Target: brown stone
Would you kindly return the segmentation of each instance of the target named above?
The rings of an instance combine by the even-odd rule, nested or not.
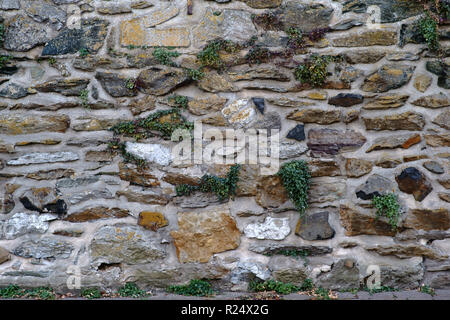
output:
[[[295,120],[301,122],[306,123],[329,124],[336,123],[334,122],[339,122],[341,118],[341,114],[340,110],[333,110],[311,109],[301,109],[292,112],[287,115],[287,119]]]
[[[426,134],[424,137],[427,145],[431,146],[432,147],[450,147],[450,133],[445,133],[441,134]]]
[[[212,112],[220,111],[224,106],[228,99],[213,95],[215,96],[210,96],[203,98],[198,98],[189,100],[188,104],[188,108],[189,112],[195,115],[199,116],[208,114]]]
[[[100,219],[115,218],[124,218],[129,216],[129,211],[124,209],[117,208],[96,207],[92,208],[89,208],[78,212],[72,213],[62,220],[73,222],[84,222],[96,220]]]
[[[265,208],[272,207],[279,207],[289,199],[284,188],[280,176],[266,176],[261,179],[259,184],[260,188],[258,193],[256,196],[256,202],[261,206]]]
[[[413,105],[419,106],[427,108],[437,108],[446,107],[450,106],[450,99],[447,95],[440,93],[442,94],[436,94],[422,97],[412,102]]]
[[[342,199],[345,195],[347,186],[345,180],[341,179],[331,178],[313,178],[311,181],[309,193],[309,197],[308,201],[311,203],[319,203],[330,202]]]
[[[402,134],[404,135],[390,136],[377,138],[373,143],[367,150],[366,153],[373,151],[387,149],[391,149],[400,148],[407,149],[416,144],[421,142],[421,136],[418,134]]]
[[[388,94],[386,95],[380,96],[376,98],[372,101],[367,104],[363,107],[364,109],[373,110],[385,109],[394,108],[398,108],[404,105],[408,99],[410,95],[392,94]]]
[[[85,161],[92,162],[110,162],[112,159],[112,153],[108,151],[94,151],[90,150],[92,151],[87,151],[85,157]]]
[[[197,86],[201,89],[205,91],[214,93],[221,92],[233,92],[238,91],[238,88],[233,84],[228,76],[224,74],[220,74],[215,71],[212,71],[205,73],[205,75],[201,80],[197,81]]]
[[[417,244],[395,244],[391,245],[386,245],[368,246],[364,248],[369,251],[373,251],[380,255],[385,256],[389,256],[393,255],[401,259],[407,259],[412,257],[421,256],[431,259],[436,260],[445,260],[448,256],[439,252],[436,250],[428,246]]]
[[[367,130],[373,130],[377,131],[384,130],[403,130],[418,131],[422,130],[425,125],[424,115],[409,111],[403,113],[372,118],[362,117],[365,124]]]
[[[438,179],[438,182],[447,189],[450,189],[450,180],[449,178],[445,179],[446,178],[442,179]]]
[[[359,149],[366,142],[366,138],[358,132],[351,130],[344,131],[332,129],[311,129],[308,133],[308,141],[307,145],[315,156],[320,156],[321,154],[330,155],[335,155],[341,152],[352,151]]]
[[[293,99],[285,97],[280,97],[278,98],[271,98],[267,99],[268,102],[274,105],[282,107],[302,107],[311,106],[315,105],[315,103],[297,99]]]
[[[341,172],[339,164],[334,160],[311,159],[308,163],[312,178],[313,177],[334,176],[340,176]]]
[[[44,83],[34,86],[37,91],[48,93],[51,92],[59,93],[66,96],[79,96],[82,90],[86,89],[90,81],[89,79],[74,78],[70,79],[58,79],[50,80]]]
[[[408,214],[404,223],[404,227],[422,230],[446,230],[450,228],[450,213],[448,208],[441,208],[439,209],[412,209]]]
[[[70,125],[70,118],[66,115],[33,115],[17,114],[11,115],[4,115],[0,116],[0,134],[14,135],[23,134],[29,134],[49,131],[52,132],[65,132]]]
[[[62,178],[68,178],[74,175],[75,171],[71,169],[55,169],[51,170],[41,170],[34,172],[26,174],[26,178],[37,180],[56,180]]]
[[[199,178],[190,176],[183,174],[179,173],[175,173],[169,172],[170,173],[166,173],[162,179],[164,181],[168,183],[173,185],[186,184],[195,186],[199,184]]]
[[[346,61],[351,64],[373,64],[377,62],[383,58],[386,54],[387,53],[383,50],[373,50],[362,49],[358,50],[354,50],[344,51],[343,55]]]
[[[291,80],[289,76],[283,72],[278,68],[275,67],[258,66],[254,67],[248,67],[238,71],[229,71],[228,75],[231,81],[241,81],[262,80],[272,80],[284,82],[288,82]],[[228,66],[231,62],[227,64]]]
[[[175,27],[169,28],[148,28],[145,24],[143,19],[139,18],[126,21],[123,21],[120,26],[120,44],[125,47],[131,45],[137,46],[166,47],[188,47],[190,44],[189,33],[189,29],[185,28],[179,28]]]
[[[433,189],[430,183],[425,175],[414,167],[408,167],[401,172],[396,178],[398,185],[400,190],[408,194],[412,194],[416,201],[422,201]]]
[[[395,45],[397,42],[397,32],[388,30],[368,30],[358,33],[353,33],[342,36],[336,38],[331,40],[332,45],[336,47],[362,47],[373,46],[377,45],[386,46]]]
[[[2,247],[0,247],[0,264],[4,264],[2,263],[9,261],[10,259],[10,255],[9,251],[5,249]]]
[[[447,108],[447,109],[441,112],[437,117],[432,120],[433,123],[439,126],[448,130],[450,130],[450,109]]]
[[[187,212],[178,212],[178,222],[179,230],[171,232],[179,261],[182,263],[192,262],[196,262],[207,263],[213,254],[230,250],[237,248],[240,243],[240,233],[233,218],[230,216],[229,209],[222,207],[212,207],[205,211]]]
[[[358,120],[360,116],[360,110],[345,110],[344,112],[343,110],[341,117],[341,121],[347,124],[352,122]]]
[[[150,187],[159,186],[160,184],[157,177],[149,173],[144,170],[140,170],[134,166],[127,164],[123,163],[119,163],[119,177],[123,180],[128,181],[132,184],[146,187]]]
[[[390,156],[383,155],[382,157],[377,160],[375,164],[379,167],[386,168],[394,168],[398,166],[398,165],[402,163],[402,160],[389,157]]]
[[[370,235],[393,236],[397,233],[394,231],[389,223],[380,218],[376,219],[375,215],[363,213],[356,209],[350,207],[346,205],[340,205],[340,220],[342,225],[345,229],[345,236]]]
[[[412,162],[420,160],[427,159],[429,158],[429,156],[425,154],[417,154],[413,155],[407,155],[403,157],[403,162]]]
[[[133,115],[137,115],[141,113],[155,109],[156,105],[156,100],[154,96],[149,95],[145,95],[144,97],[130,101],[131,102],[127,105]]]
[[[371,172],[373,167],[373,165],[372,161],[370,161],[362,159],[351,158],[347,158],[345,164],[346,174],[348,177],[355,178],[363,176]]]
[[[419,91],[423,93],[424,92],[429,88],[432,82],[432,77],[429,76],[425,74],[419,74],[415,77],[413,86]]]
[[[115,193],[117,197],[123,196],[130,202],[135,202],[144,204],[161,205],[166,205],[169,201],[169,197],[163,194],[159,191],[147,190],[143,190],[139,187],[129,187],[124,190],[120,190]]]
[[[180,68],[154,66],[141,72],[136,80],[136,85],[138,90],[146,94],[155,95],[159,96],[164,95],[170,92],[179,86],[187,82],[189,79],[185,71]]]
[[[415,69],[415,66],[404,65],[398,64],[386,64],[374,73],[368,76],[361,87],[361,90],[368,92],[372,92],[377,93],[384,92],[401,87],[409,82]]]
[[[282,0],[238,0],[247,4],[249,7],[257,9],[274,8],[281,6]]]
[[[158,212],[144,211],[139,214],[138,222],[138,226],[139,225],[145,228],[153,231],[157,231],[159,229],[168,225],[168,222],[162,213]]]
[[[438,195],[441,200],[445,201],[450,203],[450,193],[448,192],[439,192]]]

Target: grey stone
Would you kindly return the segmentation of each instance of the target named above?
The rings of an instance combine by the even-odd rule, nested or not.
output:
[[[4,48],[8,50],[17,51],[27,51],[35,47],[48,41],[48,36],[46,26],[38,23],[27,17],[19,15],[13,17],[11,21],[8,22],[4,35]]]
[[[109,72],[96,72],[95,78],[100,82],[102,86],[111,96],[115,97],[136,96],[137,94],[137,90],[127,88],[127,81],[130,79],[121,74]]]
[[[77,78],[66,79],[64,78],[56,78],[58,79],[53,79],[37,85],[36,84],[35,89],[41,92],[54,92],[59,93],[66,96],[80,96],[83,90],[87,90],[86,89],[90,81],[89,79]]]
[[[408,83],[409,82],[416,67],[407,65],[397,64],[385,64],[379,69],[375,72],[367,77],[361,87],[362,91],[377,93],[386,92],[390,90],[399,88]]]
[[[59,30],[63,27],[66,22],[66,12],[56,6],[52,5],[48,2],[40,0],[30,2],[26,2],[25,8],[25,12],[34,20],[40,23],[49,21],[52,26],[57,30]]]
[[[100,180],[98,176],[85,176],[87,177],[82,177],[71,179],[73,178],[69,178],[59,179],[56,183],[56,188],[71,188],[83,186],[87,186],[87,185],[95,183]]]
[[[308,215],[300,219],[296,230],[296,234],[302,238],[309,241],[318,240],[324,240],[334,238],[335,232],[328,222],[329,212],[323,211],[325,212],[319,212]]]
[[[67,206],[64,200],[59,198],[56,193],[54,189],[50,188],[32,188],[25,191],[19,198],[24,207],[29,210],[36,211],[43,213],[54,213],[60,215],[67,213]]]
[[[355,19],[347,19],[337,23],[330,27],[332,29],[330,30],[338,31],[342,31],[350,29],[354,27],[363,25],[363,22],[359,20]]]
[[[244,281],[244,282],[248,282],[252,280],[256,277],[262,280],[267,280],[271,277],[271,273],[267,266],[257,262],[249,261],[239,261],[236,268],[232,270],[230,277],[230,281],[234,284],[239,284]]]
[[[319,277],[317,281],[317,284],[325,288],[336,290],[359,288],[360,286],[360,272],[359,267],[356,261],[349,259],[342,259],[335,263],[332,267],[331,271]]]
[[[291,230],[289,224],[289,218],[278,218],[266,217],[263,223],[255,223],[247,225],[244,230],[244,234],[249,238],[265,239],[276,240],[282,240],[286,238],[289,234]]]
[[[272,273],[274,280],[279,281],[286,283],[291,283],[298,286],[302,285],[305,279],[308,278],[308,270],[303,260],[284,256],[279,255],[271,257],[268,265]]]
[[[145,70],[141,71],[136,81],[139,83],[138,90],[146,94],[157,95],[164,95],[170,92],[179,86],[187,82],[189,79],[185,71],[179,68],[165,67],[156,66]]]
[[[327,28],[330,22],[334,10],[321,4],[310,4],[300,3],[297,1],[287,1],[282,7],[282,11],[280,19],[286,29],[290,27],[298,28],[305,32],[309,32],[319,28]]]
[[[166,251],[159,238],[154,232],[146,230],[136,225],[124,224],[117,224],[115,225],[106,225],[99,228],[95,233],[89,247],[90,255],[92,263],[97,266],[103,263],[107,264],[118,263],[122,263],[132,265],[152,262],[166,257]]]
[[[365,183],[359,186],[355,191],[358,198],[365,200],[372,200],[375,196],[379,196],[391,191],[393,186],[392,182],[388,179],[378,174],[374,174],[367,179]]]
[[[21,212],[23,213],[17,213],[7,220],[3,221],[3,231],[0,235],[0,240],[2,237],[8,240],[17,238],[22,235],[33,233],[44,233],[48,230],[49,222],[57,219],[56,215],[48,214],[32,214]],[[0,227],[0,232],[2,231]]]
[[[284,160],[298,157],[303,154],[308,150],[308,147],[304,144],[293,141],[281,141],[279,149],[279,155],[280,159]]]
[[[0,264],[2,264],[10,260],[10,255],[9,251],[2,247],[0,247]]]
[[[394,287],[398,289],[413,289],[417,288],[422,280],[424,275],[424,271],[422,263],[418,262],[416,258],[413,258],[411,262],[405,265],[395,266],[394,265],[380,266],[381,276],[381,283],[383,286]]]
[[[19,9],[21,8],[20,1],[18,0],[0,0],[0,9],[3,10],[12,10]]]
[[[89,51],[89,53],[97,53],[103,45],[104,40],[107,34],[109,22],[105,20],[96,19],[88,20],[83,19],[81,22],[81,28],[77,29],[70,29],[66,27],[62,29],[60,33],[46,44],[42,52],[42,56],[49,55],[60,55],[77,53],[81,49],[85,49]]]
[[[305,140],[304,124],[299,124],[289,131],[287,136],[285,137],[289,139],[294,139],[298,141],[302,141]]]
[[[441,164],[435,161],[426,161],[428,162],[424,162],[423,165],[427,170],[436,174],[443,174],[445,171]]]
[[[12,160],[7,161],[7,165],[15,166],[35,164],[51,163],[60,162],[64,162],[75,161],[79,159],[79,157],[76,153],[72,152],[62,152],[44,153],[36,152],[34,153],[29,153]]]
[[[311,150],[314,157],[324,155],[336,155],[341,152],[352,151],[359,149],[366,142],[366,138],[361,133],[351,130],[341,131],[343,130],[327,129],[310,129],[308,133],[308,146]]]
[[[97,199],[112,199],[114,198],[111,192],[107,189],[98,189],[96,190],[86,190],[81,192],[75,193],[74,194],[70,196],[68,200],[70,204],[76,204],[90,200]]]
[[[14,83],[10,82],[0,90],[0,97],[2,97],[12,99],[19,99],[28,95],[29,94],[28,89],[16,83]]]
[[[433,123],[439,126],[448,130],[450,130],[450,110],[448,109],[443,111],[431,121],[433,122]]]
[[[70,255],[74,248],[70,243],[60,240],[56,238],[45,237],[38,240],[29,240],[23,242],[13,250],[14,255],[25,258],[46,259],[52,260],[53,259],[67,259]]]

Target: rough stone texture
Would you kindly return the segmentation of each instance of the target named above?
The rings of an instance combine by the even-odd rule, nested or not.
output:
[[[14,255],[25,258],[46,259],[65,259],[69,258],[70,254],[74,249],[73,245],[65,241],[60,240],[56,238],[45,237],[38,240],[31,240],[23,242],[13,250]]]
[[[328,222],[329,212],[323,211],[325,212],[319,212],[309,215],[305,216],[303,219],[299,219],[296,229],[295,234],[306,240],[324,240],[334,238],[335,232]]]
[[[32,115],[20,114],[14,113],[16,114],[4,115],[0,116],[0,134],[5,134],[12,135],[36,133],[49,131],[52,132],[65,132],[70,125],[70,118],[65,115],[46,115],[42,116],[38,115]]]
[[[372,92],[377,93],[384,92],[401,87],[409,82],[416,67],[407,65],[395,64],[388,64],[381,67],[381,68],[371,75],[366,78],[361,88],[364,92]]]
[[[152,67],[152,68],[142,71],[136,81],[139,83],[138,89],[143,92],[147,94],[158,95],[163,95],[171,91],[177,87],[181,85],[189,79],[186,74],[183,70],[176,68],[170,68]]]
[[[323,154],[330,155],[335,155],[341,152],[352,151],[359,149],[366,142],[366,138],[358,132],[350,130],[344,131],[337,130],[333,129],[311,129],[308,133],[308,140],[307,144],[313,153],[319,155]]]
[[[117,218],[123,218],[128,216],[129,212],[130,211],[117,208],[96,207],[90,208],[77,212],[71,213],[63,220],[71,222],[86,222],[100,219]]]
[[[370,147],[365,151],[368,153],[372,151],[387,149],[393,149],[400,148],[407,149],[416,144],[421,142],[421,136],[418,134],[405,134],[403,135],[397,135],[377,138]]]
[[[38,23],[29,18],[21,15],[17,15],[9,21],[4,34],[4,41],[3,46],[8,50],[21,51],[19,52],[27,51],[37,46],[46,42],[49,38],[45,26]]]
[[[424,174],[414,167],[409,167],[405,169],[395,178],[398,184],[400,190],[406,193],[413,195],[416,201],[422,201],[433,189],[428,179]]]
[[[237,248],[240,243],[240,233],[233,218],[229,214],[229,210],[221,207],[216,207],[215,209],[199,212],[178,212],[178,222],[179,230],[171,232],[179,261],[182,263],[191,262],[199,262],[203,263],[208,262],[213,254]]]
[[[10,255],[9,251],[8,251],[2,247],[0,247],[0,264],[2,264],[10,260]]]
[[[372,235],[376,235],[393,236],[396,232],[392,230],[391,226],[388,222],[381,219],[376,219],[375,214],[371,214],[365,213],[355,208],[350,207],[347,205],[340,205],[340,217],[341,223],[345,229],[345,236]]]
[[[347,177],[356,178],[363,176],[371,172],[373,167],[373,165],[372,161],[365,160],[361,159],[351,158],[347,158],[345,164],[345,168]]]
[[[41,92],[54,92],[59,93],[66,96],[80,96],[82,90],[86,89],[89,83],[89,79],[74,78],[72,79],[57,79],[46,82],[35,86],[35,89]]]
[[[367,180],[364,184],[357,188],[355,192],[358,198],[365,200],[371,200],[373,197],[382,195],[387,193],[392,190],[392,182],[388,179],[379,175],[375,174],[370,177]]]
[[[146,231],[139,226],[127,224],[117,224],[113,225],[106,225],[99,228],[95,233],[89,246],[89,252],[92,259],[92,263],[97,266],[103,263],[106,264],[122,263],[129,264],[139,264],[156,261],[162,259],[166,256],[166,251],[165,246],[161,244],[157,236],[153,235],[151,231]]]
[[[21,212],[15,214],[7,220],[3,222],[3,230],[0,234],[0,239],[14,239],[22,235],[34,233],[45,233],[48,229],[50,221],[58,219],[55,215],[49,214],[33,214]],[[0,223],[0,227],[2,226]]]
[[[289,226],[289,219],[285,218],[276,218],[268,217],[261,223],[250,224],[245,227],[244,231],[245,235],[249,238],[265,239],[274,240],[282,240],[287,237],[291,230]]]
[[[41,153],[35,152],[37,153],[32,153],[21,156],[19,158],[7,161],[7,165],[16,166],[32,164],[39,164],[59,162],[64,162],[75,161],[79,159],[78,155],[72,152],[63,152],[45,153]]]
[[[95,78],[100,82],[102,86],[110,95],[114,97],[135,96],[137,95],[137,91],[126,87],[126,83],[129,78],[123,75],[110,72],[96,72]]]
[[[382,117],[369,118],[365,117],[362,118],[366,126],[366,130],[374,130],[378,131],[383,130],[389,130],[393,131],[398,130],[408,130],[413,131],[422,130],[425,124],[425,120],[423,115],[418,113],[412,112],[407,112],[398,114],[389,115]]]
[[[337,289],[341,290],[345,289],[358,288],[360,285],[360,272],[359,267],[356,261],[351,259],[341,259],[333,265],[331,271],[319,278],[318,283],[323,287],[337,290]]]
[[[409,212],[407,217],[405,221],[405,226],[411,228],[422,230],[446,230],[450,228],[450,213],[448,209],[443,208],[441,209],[413,209]]]

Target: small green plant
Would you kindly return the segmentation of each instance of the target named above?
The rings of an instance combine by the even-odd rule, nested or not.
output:
[[[318,299],[323,300],[331,300],[330,294],[330,290],[329,289],[321,288],[323,287],[319,287],[315,289],[314,288],[314,293],[317,297]]]
[[[85,48],[81,48],[79,51],[79,55],[82,59],[83,58],[89,55],[89,53],[88,49]]]
[[[0,58],[0,69],[4,68],[7,63],[12,59],[12,56],[1,55]]]
[[[84,89],[80,91],[79,97],[81,101],[81,105],[86,108],[89,108],[89,102],[88,104],[89,97],[89,93],[88,89]]]
[[[379,286],[381,287],[369,289],[371,288],[365,287],[364,286],[363,290],[369,292],[370,295],[372,295],[376,293],[387,292],[395,292],[399,290],[397,289],[392,287],[386,286]]]
[[[297,28],[296,28],[291,27],[286,30],[286,34],[288,35],[288,46],[292,48],[295,48],[302,47],[304,42],[303,38],[303,34],[301,30]]]
[[[0,46],[2,46],[4,41],[4,36],[5,28],[3,23],[0,23]]]
[[[439,39],[438,24],[433,18],[432,19],[428,13],[426,16],[419,20],[419,30],[420,32],[424,38],[428,46],[431,51],[436,51],[440,48]]]
[[[87,288],[82,290],[81,295],[83,297],[87,299],[98,299],[102,297],[101,293],[99,289],[94,287],[95,288]]]
[[[434,296],[436,294],[434,289],[433,288],[426,285],[422,285],[420,288],[420,292],[428,294],[432,296]]]
[[[344,293],[349,292],[347,293],[351,293],[355,295],[358,293],[359,289],[360,288],[349,288],[347,289],[341,289],[340,292]]]
[[[187,109],[189,100],[188,97],[179,95],[173,95],[168,97],[168,101],[173,103],[177,108],[186,109]]]
[[[306,250],[299,249],[293,248],[295,249],[285,249],[277,250],[273,252],[267,253],[265,254],[266,256],[281,255],[287,256],[295,258],[301,258],[305,261],[304,262],[305,267],[308,263],[308,259],[307,258],[309,254],[310,253]]]
[[[122,297],[128,297],[137,298],[146,297],[148,294],[143,290],[139,289],[139,288],[135,283],[127,282],[123,287],[118,290],[118,294]]]
[[[180,56],[180,53],[176,51],[173,51],[173,48],[169,47],[168,48],[162,47],[157,47],[159,48],[155,48],[152,54],[160,64],[170,66],[176,66],[175,62],[172,61],[172,58],[176,58],[176,57]]]
[[[183,285],[179,286],[175,285],[171,286],[167,289],[168,292],[187,296],[211,296],[215,293],[212,288],[211,284],[207,281],[205,280],[201,280],[195,279],[190,281],[191,282],[187,285]]]
[[[299,212],[301,217],[303,216],[305,211],[308,207],[308,192],[310,187],[310,183],[311,175],[308,165],[304,160],[296,160],[283,164],[278,173],[282,181],[283,185],[287,192],[289,197],[294,204],[296,208]]]
[[[201,69],[197,69],[185,68],[186,73],[189,78],[195,81],[198,81],[202,79],[205,75],[205,74]]]
[[[246,55],[245,58],[247,62],[249,65],[256,64],[260,64],[266,62],[270,59],[271,55],[270,51],[266,48],[264,48],[258,45],[252,47]]]
[[[20,288],[16,285],[9,285],[9,286],[4,288],[0,288],[0,297],[3,298],[17,298],[21,297],[25,294],[24,290]]]
[[[327,77],[327,70],[328,66],[331,61],[331,58],[327,56],[311,55],[304,63],[297,66],[294,73],[296,80],[302,83],[306,83],[311,85],[315,87],[319,87],[323,85],[326,81]]]
[[[223,51],[229,53],[237,52],[241,47],[230,40],[216,39],[209,42],[197,56],[197,58],[200,62],[203,67],[209,67],[221,71],[225,69],[225,64],[220,56],[220,52]]]
[[[37,298],[41,300],[54,300],[56,296],[52,289],[47,287],[37,287],[39,288],[35,288],[28,290],[25,291],[25,296],[28,297],[33,298]]]
[[[136,164],[139,168],[144,168],[147,166],[147,162],[143,159],[137,157],[132,154],[127,152],[126,149],[126,145],[123,141],[122,143],[119,138],[114,138],[108,143],[108,147],[109,151],[113,153],[118,152],[122,155],[122,157],[126,163],[132,163]]]
[[[125,83],[125,87],[130,90],[135,90],[136,88],[136,79],[135,79],[130,78],[126,79]]]
[[[397,196],[393,192],[385,195],[375,196],[372,200],[372,204],[376,209],[376,217],[378,218],[382,216],[387,217],[390,224],[393,230],[397,230],[400,214],[400,207]]]
[[[54,57],[50,57],[48,60],[48,62],[50,66],[54,66],[56,63],[56,59]]]
[[[210,192],[214,193],[218,197],[219,201],[222,201],[228,199],[236,194],[237,183],[239,178],[240,164],[232,165],[226,177],[224,178],[206,174],[200,179],[199,185],[193,186],[195,185],[182,184],[176,186],[176,190],[177,196],[182,196],[189,195],[196,191],[206,192],[204,193]]]

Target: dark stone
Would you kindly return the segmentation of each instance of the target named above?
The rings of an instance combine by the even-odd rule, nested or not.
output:
[[[344,130],[326,129],[311,129],[308,133],[308,140],[307,144],[311,151],[313,156],[315,157],[323,155],[336,155],[341,152],[357,150],[363,146],[366,141],[366,139],[361,133],[351,130],[342,131]]]
[[[358,198],[365,200],[372,200],[375,196],[379,196],[388,192],[392,191],[392,184],[390,180],[380,175],[375,174],[370,176],[365,183],[357,188],[355,192]]]
[[[422,201],[433,189],[431,185],[426,176],[414,167],[408,167],[402,171],[400,175],[396,176],[396,180],[398,184],[400,190],[408,194],[412,194],[416,201]]]
[[[6,29],[4,35],[4,41],[3,45],[5,49],[13,51],[18,51],[23,52],[28,51],[33,48],[41,44],[45,43],[48,39],[47,31],[46,26],[38,23],[27,17],[17,15],[12,18],[7,24]]]
[[[139,91],[148,94],[160,96],[160,95],[164,95],[170,92],[181,85],[189,81],[189,77],[187,75],[185,71],[180,68],[164,67],[155,66],[145,70],[140,73],[136,81],[136,85]]]
[[[120,74],[109,72],[96,72],[95,78],[99,81],[107,93],[114,97],[137,96],[137,90],[127,88],[126,84],[128,79],[126,76]]]
[[[97,19],[87,20],[81,20],[81,29],[71,29],[65,28],[53,39],[48,42],[42,51],[42,55],[60,55],[77,53],[81,49],[85,49],[89,51],[89,53],[97,53],[103,45],[104,40],[107,36],[109,21]]]
[[[298,28],[305,32],[309,32],[316,29],[323,28],[327,28],[331,19],[334,10],[321,4],[308,4],[300,3],[297,1],[287,1],[283,6],[283,12],[280,18],[283,24],[286,29],[290,27]]]
[[[21,86],[15,83],[7,83],[4,88],[0,90],[0,97],[2,97],[12,99],[19,99],[28,95],[28,91],[27,88]]]
[[[81,92],[86,89],[89,83],[90,79],[84,79],[78,78],[68,79],[62,78],[64,79],[59,79],[51,80],[41,84],[35,86],[35,89],[41,92],[54,92],[59,93],[66,96],[80,96]]]
[[[298,125],[289,131],[287,136],[285,136],[289,139],[294,139],[298,141],[302,141],[305,140],[305,136],[304,125],[302,124],[298,124]]]
[[[255,105],[262,115],[263,113],[264,115],[265,106],[265,102],[264,98],[259,98],[255,97],[251,99]]]
[[[255,129],[263,129],[267,130],[267,134],[270,136],[272,132],[270,131],[273,130],[281,130],[281,119],[280,115],[276,112],[270,112],[265,114],[263,119],[261,120],[263,121],[258,121],[254,126]]]
[[[337,96],[331,97],[328,101],[329,104],[338,106],[347,107],[348,107],[362,103],[364,101],[364,97],[363,96],[359,94],[345,93],[339,93]]]
[[[63,215],[67,213],[67,205],[63,199],[59,199],[54,190],[50,188],[32,188],[24,192],[19,198],[20,201],[26,209],[43,213],[54,213],[59,215]]]
[[[419,15],[423,13],[423,7],[418,3],[411,3],[410,1],[398,0],[343,0],[343,6],[342,13],[350,12],[361,13],[366,13],[369,6],[376,5],[381,9],[381,23],[390,23],[402,20],[414,16]]]
[[[329,213],[325,211],[323,212],[318,212],[304,217],[299,220],[295,233],[303,239],[312,241],[315,240],[324,240],[333,238],[335,234],[334,229],[330,225],[328,221]]]

